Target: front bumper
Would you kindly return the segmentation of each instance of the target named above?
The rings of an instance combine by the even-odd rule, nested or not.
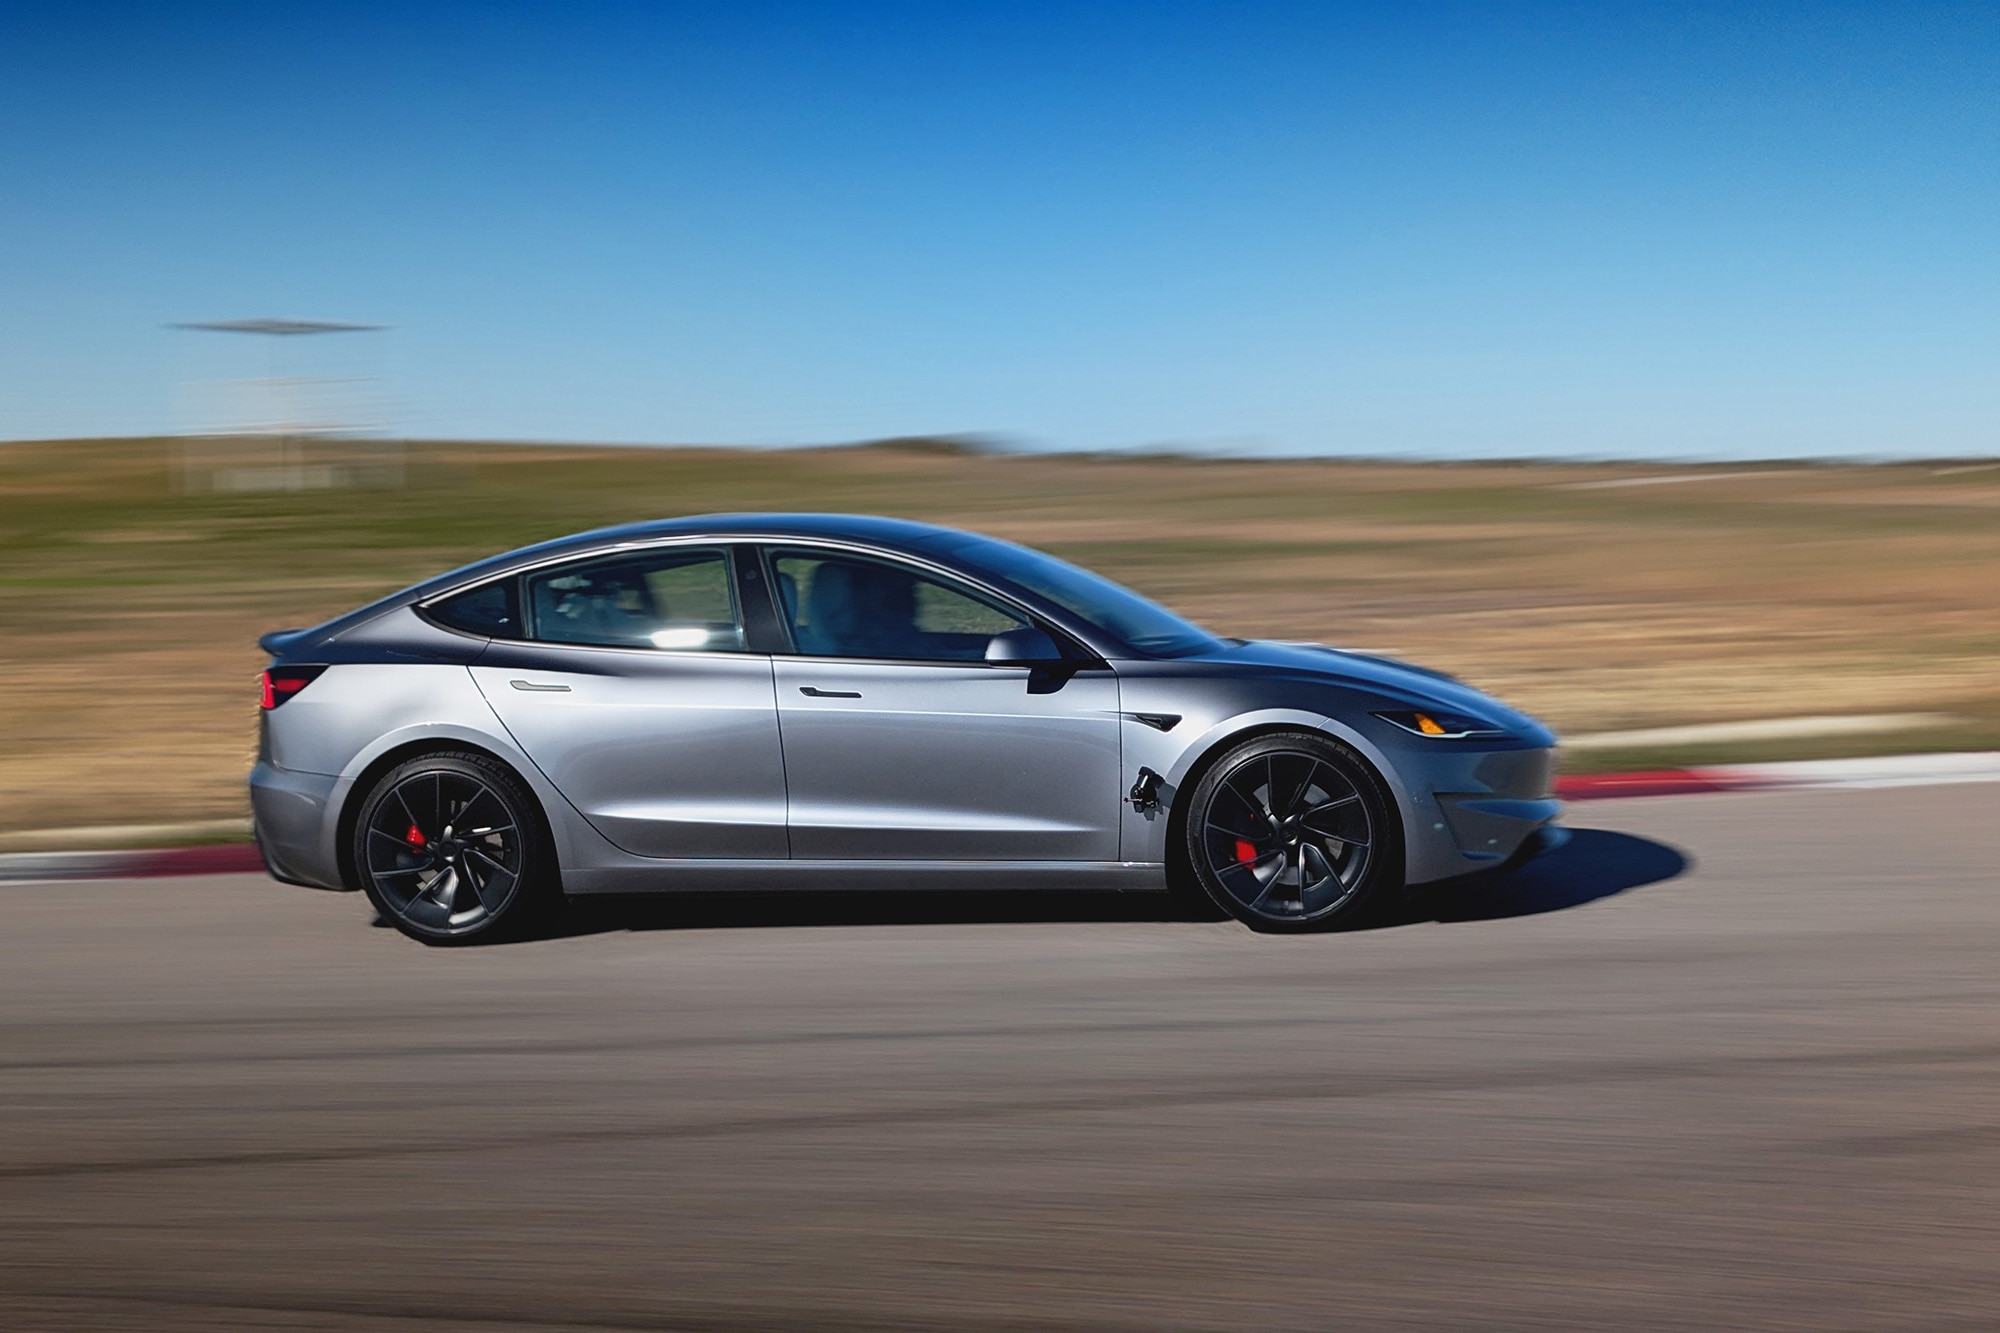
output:
[[[1413,814],[1407,879],[1411,884],[1447,878],[1505,864],[1534,849],[1529,842],[1561,813],[1561,803],[1552,796],[1554,748],[1528,747],[1504,750],[1448,749],[1442,743],[1427,749],[1412,767],[1419,780],[1410,792]]]
[[[1435,797],[1445,822],[1463,857],[1481,865],[1508,861],[1523,843],[1560,813],[1561,803],[1553,798],[1525,799],[1487,794],[1437,793]]]

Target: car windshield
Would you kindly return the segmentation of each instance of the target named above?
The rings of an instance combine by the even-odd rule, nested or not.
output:
[[[949,552],[985,572],[1050,601],[1147,657],[1183,657],[1217,650],[1225,646],[1220,639],[1153,602],[1101,576],[1038,551],[994,538],[972,537],[951,547]]]

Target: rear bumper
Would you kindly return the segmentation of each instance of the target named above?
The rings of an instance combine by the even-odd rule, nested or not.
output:
[[[336,776],[294,772],[261,760],[253,767],[249,780],[254,836],[271,876],[285,882],[323,888],[343,889],[335,854],[331,815],[334,792],[340,781]]]

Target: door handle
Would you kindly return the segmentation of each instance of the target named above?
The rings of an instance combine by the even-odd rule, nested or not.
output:
[[[566,685],[536,683],[518,679],[510,680],[510,685],[517,690],[533,692],[570,692],[570,687]]]
[[[857,699],[862,697],[861,692],[824,690],[814,687],[800,687],[800,692],[808,697],[821,698],[850,698]]]

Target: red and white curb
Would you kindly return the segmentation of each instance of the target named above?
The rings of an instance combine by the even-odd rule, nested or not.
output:
[[[1737,792],[1877,788],[2000,781],[2000,751],[1987,751],[1696,767],[1607,774],[1564,775],[1558,779],[1556,794],[1565,801],[1647,796]]]
[[[1607,774],[1568,775],[1558,778],[1556,795],[1565,801],[1743,792],[1881,788],[2000,781],[2000,751],[1813,761],[1709,766]],[[19,883],[263,872],[264,866],[255,847],[247,843],[155,850],[0,854],[0,883]]]
[[[263,861],[255,845],[241,843],[153,850],[92,851],[0,854],[0,883],[136,878],[264,872]]]

